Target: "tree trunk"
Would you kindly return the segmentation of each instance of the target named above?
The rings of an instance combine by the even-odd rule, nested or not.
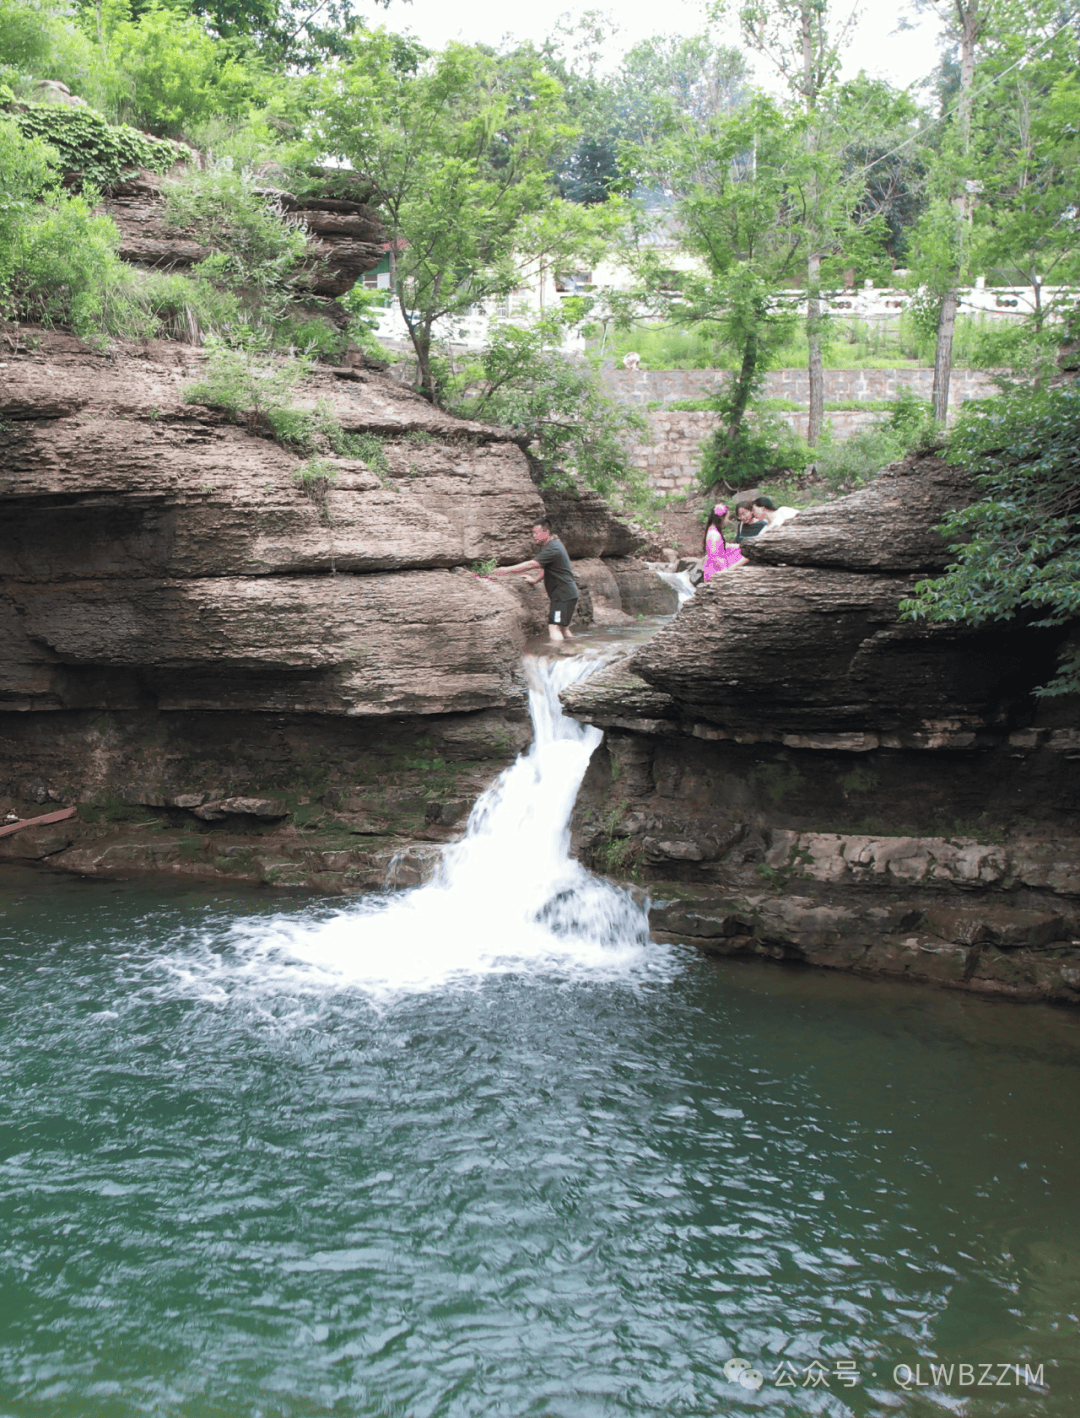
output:
[[[820,284],[821,255],[816,249],[807,258],[807,304],[806,325],[808,344],[808,384],[809,400],[807,440],[812,448],[816,445],[822,430],[824,407],[824,382],[820,326],[821,317]],[[813,23],[813,6],[802,0],[800,7],[800,30],[802,73],[802,95],[807,114],[814,114],[818,95],[814,61],[820,49],[820,36],[815,37]],[[809,210],[816,215],[819,207],[817,181],[812,179],[809,194]],[[817,134],[812,129],[807,136],[808,146],[816,150]],[[809,234],[811,241],[819,241],[819,234],[811,230]]]
[[[740,369],[732,388],[732,401],[730,409],[727,433],[729,440],[733,441],[738,435],[745,412],[752,396],[759,355],[759,342],[756,334],[750,334],[746,339]]]
[[[952,284],[943,298],[938,323],[933,391],[934,417],[943,426],[947,417],[954,331],[958,302],[958,287],[964,272],[964,236],[967,211],[967,195],[962,175],[954,188],[953,204],[956,212],[956,261]],[[984,22],[979,13],[980,0],[957,0],[961,56],[958,116],[962,155],[967,158],[970,148],[971,124],[971,97],[975,68],[975,46]]]
[[[948,291],[943,299],[939,314],[933,385],[933,408],[935,420],[944,427],[947,419],[951,373],[953,339],[958,301],[958,289],[954,287]]]
[[[815,446],[822,432],[824,408],[824,377],[820,329],[821,305],[819,293],[820,256],[810,256],[808,264],[808,290],[807,313],[809,405],[807,439],[811,447]]]

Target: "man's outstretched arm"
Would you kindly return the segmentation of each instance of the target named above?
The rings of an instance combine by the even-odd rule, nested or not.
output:
[[[487,579],[492,579],[539,569],[541,574],[533,583],[542,578],[542,568],[540,563],[535,558],[512,566],[493,569]]]

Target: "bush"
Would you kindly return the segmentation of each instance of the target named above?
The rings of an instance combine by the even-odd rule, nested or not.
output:
[[[864,486],[884,467],[913,453],[931,447],[940,437],[940,431],[935,421],[931,404],[908,391],[902,391],[891,404],[887,417],[874,428],[861,431],[845,441],[834,440],[829,428],[819,442],[813,458],[817,473],[835,491],[844,491]]]
[[[170,228],[195,234],[201,244],[212,249],[213,254],[194,268],[194,274],[220,287],[248,292],[253,303],[268,307],[267,318],[280,318],[290,291],[290,280],[305,257],[307,244],[306,227],[285,214],[276,198],[258,190],[252,179],[228,170],[220,170],[207,173],[193,172],[167,189],[165,221]]]
[[[125,125],[112,125],[90,107],[73,108],[62,105],[36,104],[10,116],[25,138],[41,140],[56,151],[60,168],[67,174],[80,174],[82,185],[92,188],[106,188],[126,172],[140,167],[163,173],[191,156],[190,150],[181,144],[154,138]]]
[[[274,327],[274,342],[277,346],[295,349],[318,360],[339,361],[349,344],[349,336],[324,317],[307,313],[287,313]]]
[[[203,378],[184,387],[184,401],[225,409],[236,423],[267,426],[277,441],[296,452],[315,456],[305,467],[319,462],[318,455],[331,452],[339,456],[360,459],[382,480],[389,474],[389,463],[381,437],[372,433],[348,434],[325,400],[310,408],[295,407],[290,400],[301,380],[309,374],[313,365],[308,357],[273,357],[258,349],[232,348],[219,341],[212,341]]]
[[[184,401],[222,408],[237,422],[252,423],[288,411],[290,399],[297,386],[310,371],[311,363],[308,359],[285,357],[274,359],[258,348],[232,348],[218,339],[208,341],[208,358],[202,379],[185,386],[183,392]]]
[[[950,441],[948,460],[970,469],[982,496],[969,507],[950,513],[939,528],[957,559],[943,576],[917,583],[915,596],[900,605],[907,617],[978,624],[1019,619],[1035,627],[1063,626],[1080,620],[1080,486],[1076,477],[1080,458],[1080,387],[1073,384],[1051,390],[1019,389],[993,399],[969,402],[963,407]],[[1080,692],[1080,649],[1065,650],[1056,675],[1035,693],[1045,695]]]
[[[72,90],[95,102],[100,99],[100,53],[83,32],[65,20],[63,5],[31,4],[24,0],[0,0],[0,77],[17,90],[23,87],[18,80],[26,77],[62,81]]]
[[[652,499],[645,474],[630,462],[626,439],[647,437],[648,426],[644,416],[618,403],[604,392],[597,373],[589,363],[563,355],[558,348],[566,328],[565,312],[560,311],[526,328],[507,323],[493,329],[490,344],[476,364],[457,372],[445,363],[440,367],[445,405],[464,417],[489,421],[510,429],[540,467],[546,486],[572,486],[576,478],[608,499],[639,511],[651,506]]]
[[[860,431],[851,437],[842,441],[833,440],[829,429],[824,433],[817,446],[814,457],[814,465],[819,476],[836,492],[848,491],[864,486],[886,466],[903,457],[906,451],[903,442],[893,431],[880,427]]]
[[[240,113],[256,94],[258,75],[238,62],[226,42],[213,39],[193,16],[181,14],[174,6],[152,3],[134,20],[124,20],[110,27],[107,38],[109,59],[106,75],[107,107],[116,116],[160,136],[178,137],[195,124],[215,116]]]

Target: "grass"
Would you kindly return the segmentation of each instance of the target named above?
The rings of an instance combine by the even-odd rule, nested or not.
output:
[[[933,367],[935,335],[919,329],[910,311],[878,321],[836,318],[831,321],[823,350],[823,364],[828,369],[909,369]],[[615,332],[610,350],[618,366],[626,352],[639,354],[641,370],[732,369],[734,356],[715,341],[681,328],[656,324],[641,324],[628,331]],[[953,348],[954,368],[986,368],[1002,335],[1001,322],[990,315],[962,315],[957,318]],[[770,369],[804,368],[809,360],[806,334],[802,330],[770,360]]]

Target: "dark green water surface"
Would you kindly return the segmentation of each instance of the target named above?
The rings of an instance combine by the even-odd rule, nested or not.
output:
[[[375,1415],[558,1415],[1080,1415],[1077,1089],[1080,1021],[1072,1014],[654,948],[610,971],[543,961],[374,994],[346,974],[335,982],[250,943],[283,916],[316,928],[343,908],[264,895],[83,883],[10,869],[1,874],[0,1415],[41,1418]],[[764,1377],[755,1391],[724,1374],[731,1357],[746,1358]]]

